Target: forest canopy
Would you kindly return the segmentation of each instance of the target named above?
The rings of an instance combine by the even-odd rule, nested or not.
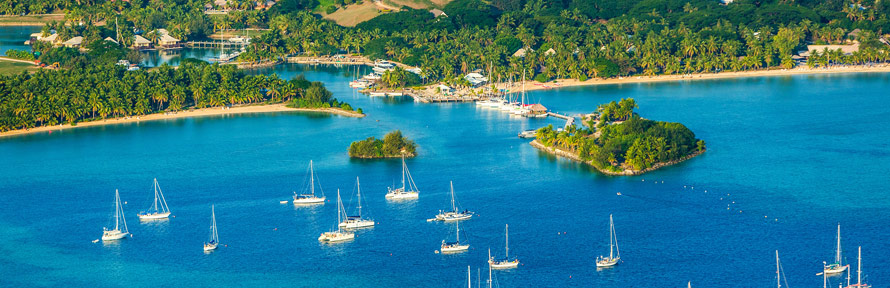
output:
[[[381,158],[406,157],[416,157],[416,144],[402,135],[401,131],[395,130],[385,135],[382,141],[372,136],[364,140],[352,142],[348,149],[349,156],[353,158]]]

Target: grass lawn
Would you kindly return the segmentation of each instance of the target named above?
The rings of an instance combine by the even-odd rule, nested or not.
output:
[[[26,15],[24,16],[4,16],[0,17],[0,26],[41,26],[46,23],[53,21],[60,21],[64,19],[64,15],[41,15],[37,16],[31,15]]]
[[[0,75],[7,75],[18,74],[24,71],[33,72],[39,69],[37,66],[25,63],[9,61],[0,61]]]

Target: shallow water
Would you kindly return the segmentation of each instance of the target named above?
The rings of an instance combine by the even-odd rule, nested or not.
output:
[[[515,136],[519,131],[562,122],[554,119],[524,119],[468,104],[421,104],[407,99],[372,98],[351,92],[349,69],[291,65],[256,71],[288,78],[304,72],[310,80],[324,81],[338,98],[364,110],[368,117],[360,119],[305,113],[280,113],[204,117],[74,129],[0,139],[0,192],[7,208],[0,210],[0,286],[49,286],[142,287],[162,285],[216,286],[459,287],[466,284],[466,265],[484,269],[487,250],[503,255],[503,224],[510,224],[510,252],[523,263],[517,270],[495,272],[496,287],[570,286],[575,287],[683,287],[688,280],[695,287],[769,287],[775,282],[774,249],[779,251],[790,287],[821,286],[820,264],[833,258],[836,224],[841,222],[846,259],[855,265],[856,246],[863,245],[865,278],[876,287],[888,283],[888,188],[890,121],[886,92],[890,86],[890,74],[819,75],[569,88],[529,93],[532,100],[564,114],[588,112],[601,103],[633,96],[645,118],[683,123],[708,143],[709,152],[687,162],[641,176],[613,177],[600,175],[588,167],[543,154]],[[322,245],[315,239],[336,224],[336,204],[304,209],[281,203],[302,186],[309,159],[314,160],[325,195],[333,201],[339,188],[347,205],[352,207],[355,176],[361,177],[364,212],[380,224],[357,233],[356,241],[338,245]],[[349,160],[346,150],[351,141],[384,134],[397,128],[419,144],[419,157],[406,161],[422,193],[417,202],[393,203],[383,200],[386,188],[399,182],[400,161]],[[453,181],[460,206],[478,212],[480,217],[461,223],[472,249],[461,256],[433,254],[440,242],[454,232],[452,225],[424,221],[449,206],[448,181]],[[110,223],[115,188],[120,190],[133,238],[112,244],[92,243]],[[161,222],[140,223],[134,214],[151,205],[151,179],[157,177],[176,218]],[[608,215],[613,213],[623,260],[616,268],[596,271],[594,257],[608,253]],[[228,246],[208,255],[200,250],[206,238],[211,204],[215,204],[221,242]]]

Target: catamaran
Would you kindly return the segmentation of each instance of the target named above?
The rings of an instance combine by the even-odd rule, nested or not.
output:
[[[469,247],[469,244],[462,244],[460,241],[460,237],[459,222],[456,222],[456,242],[447,242],[446,240],[442,240],[440,252],[443,253],[459,253],[467,251]]]
[[[331,243],[334,242],[340,242],[355,239],[355,234],[351,232],[341,230],[339,224],[336,231],[327,232],[323,232],[318,239],[319,241]],[[340,195],[340,192],[338,188],[337,195],[337,201],[338,213],[337,211],[338,219],[338,223],[342,223],[342,213],[343,207]]]
[[[841,243],[840,228],[840,224],[838,224],[837,237],[837,246],[835,262],[824,266],[823,271],[826,275],[838,274],[843,272],[848,269],[849,265],[842,265],[842,256]]]
[[[861,246],[859,246],[858,251],[857,279],[858,278],[857,284],[850,285],[849,280],[849,271],[848,273],[847,281],[849,285],[845,287],[848,288],[871,288],[872,286],[868,284],[863,284],[862,282],[861,271],[862,273],[861,266]]]
[[[510,269],[518,267],[519,261],[515,258],[511,260],[509,256],[509,240],[508,225],[505,225],[505,259],[497,260],[489,255],[489,259],[488,261],[491,268],[498,269]]]
[[[475,213],[467,210],[461,211],[458,210],[455,199],[453,186],[453,182],[454,181],[450,182],[451,190],[451,211],[440,210],[435,219],[429,219],[432,220],[449,222],[452,221],[456,221],[470,219],[473,215]]]
[[[167,205],[166,201],[156,178],[154,180],[154,200],[152,205],[148,211],[142,212],[138,214],[139,219],[142,220],[167,219],[171,214],[171,213]]]
[[[310,160],[309,169],[309,182],[308,189],[305,186],[303,190],[300,195],[294,192],[293,199],[293,203],[296,205],[324,204],[325,197],[319,183],[319,190],[321,190],[321,196],[317,196],[315,193],[315,184],[317,177],[314,173],[313,162],[314,161]],[[305,193],[307,189],[309,193]]]
[[[104,241],[116,240],[124,238],[129,235],[128,229],[126,223],[122,208],[118,190],[116,188],[115,195],[115,211],[114,213],[115,225],[114,229],[103,228],[103,235],[101,239]]]
[[[215,218],[215,209],[213,205],[212,206],[211,223],[209,239],[208,241],[204,243],[203,248],[204,251],[210,251],[215,250],[218,246],[219,242],[217,228],[217,224]]]
[[[608,257],[599,256],[596,261],[596,267],[611,267],[617,265],[620,260],[620,252],[618,248],[617,237],[614,226],[612,215],[610,213],[610,252]]]
[[[338,226],[348,229],[354,229],[358,228],[371,227],[375,225],[374,220],[370,219],[366,219],[362,217],[362,213],[361,198],[359,178],[356,178],[356,183],[358,203],[357,207],[358,215],[351,216],[345,215],[345,221],[340,222]],[[345,209],[343,213],[345,214]]]
[[[400,188],[392,189],[392,187],[389,187],[385,198],[391,200],[396,200],[417,199],[419,196],[419,192],[408,169],[403,154],[402,159],[402,169],[401,182],[402,186]]]

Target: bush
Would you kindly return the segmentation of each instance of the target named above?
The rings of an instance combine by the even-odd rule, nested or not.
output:
[[[327,14],[331,14],[337,11],[337,7],[332,5],[326,8],[325,11]]]
[[[34,54],[31,53],[31,52],[20,50],[11,49],[6,52],[6,56],[10,58],[24,60],[32,61],[35,60]]]
[[[542,83],[546,82],[550,80],[550,78],[543,74],[537,74],[539,75],[535,76],[534,80]]]

